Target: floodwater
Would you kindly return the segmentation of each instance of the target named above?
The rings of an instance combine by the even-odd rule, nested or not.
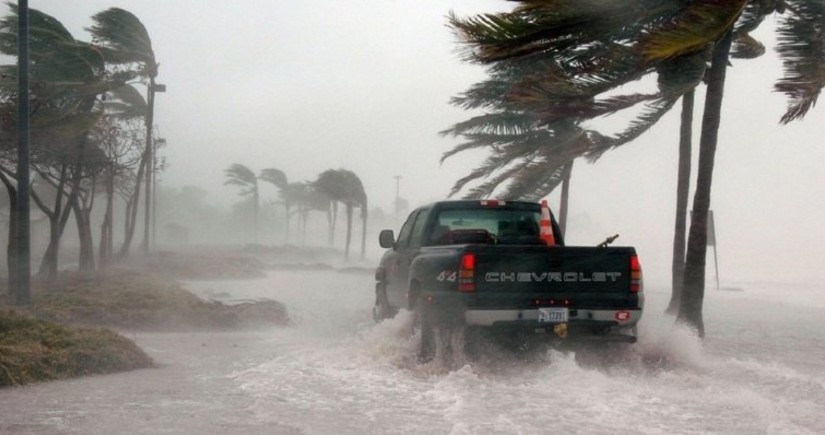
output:
[[[825,297],[820,288],[759,283],[737,284],[742,291],[707,290],[705,313],[707,337],[702,341],[671,325],[673,320],[661,314],[670,297],[661,286],[647,284],[647,310],[641,324],[640,342],[615,355],[615,363],[581,364],[573,352],[548,351],[526,358],[492,350],[471,363],[458,356],[421,365],[414,361],[415,337],[411,337],[408,312],[375,326],[372,322],[373,283],[371,274],[324,271],[272,271],[266,279],[242,281],[185,282],[185,286],[201,296],[222,299],[272,298],[287,304],[294,325],[255,332],[130,334],[159,364],[159,368],[0,390],[0,433],[19,434],[331,434],[533,434],[556,433],[608,434],[619,433],[662,434],[825,434],[825,341],[821,336],[825,322]]]

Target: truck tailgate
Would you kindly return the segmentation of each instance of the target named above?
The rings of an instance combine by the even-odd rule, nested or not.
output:
[[[512,306],[515,298],[520,300],[520,307],[554,304],[584,307],[625,307],[636,306],[638,302],[637,296],[630,291],[631,285],[630,258],[635,255],[635,249],[628,247],[582,247],[502,246],[489,247],[480,245],[467,246],[467,252],[475,252],[475,293],[477,297],[472,305],[494,307],[500,303]]]

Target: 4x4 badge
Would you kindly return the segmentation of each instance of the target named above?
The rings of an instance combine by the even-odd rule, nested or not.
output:
[[[457,272],[455,271],[446,270],[441,272],[436,277],[437,281],[443,282],[446,281],[451,282],[455,282],[457,278]]]

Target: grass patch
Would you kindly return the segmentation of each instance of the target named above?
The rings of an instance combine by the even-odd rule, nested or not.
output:
[[[1,310],[0,315],[0,387],[23,385],[35,382],[60,379],[93,374],[104,374],[149,367],[153,365],[152,360],[131,341],[109,330],[73,328],[19,314],[9,310]]]
[[[152,360],[132,342],[109,329],[136,331],[230,330],[252,327],[283,325],[289,322],[285,305],[275,301],[251,301],[234,305],[205,301],[182,288],[172,278],[135,271],[119,271],[86,278],[77,273],[63,271],[57,281],[49,284],[33,283],[31,306],[14,312],[6,303],[7,291],[2,287],[0,295],[0,387],[19,385],[92,374],[103,374],[152,366]]]
[[[106,327],[118,329],[153,331],[208,329],[234,329],[254,326],[281,325],[288,323],[286,308],[276,301],[256,301],[235,305],[228,305],[217,302],[207,302],[182,288],[175,281],[161,276],[137,272],[127,271],[100,275],[92,279],[84,279],[77,273],[64,273],[57,282],[37,292],[32,310],[36,317],[57,322],[83,326]]]

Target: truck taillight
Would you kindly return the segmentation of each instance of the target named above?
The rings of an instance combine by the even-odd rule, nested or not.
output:
[[[475,292],[475,287],[474,276],[475,272],[476,258],[474,253],[465,253],[460,257],[459,278],[459,292]]]
[[[479,205],[486,207],[497,207],[504,206],[506,205],[506,201],[498,200],[481,200]]]
[[[643,286],[642,271],[640,263],[637,255],[632,255],[630,258],[630,293],[637,293],[641,291]]]

